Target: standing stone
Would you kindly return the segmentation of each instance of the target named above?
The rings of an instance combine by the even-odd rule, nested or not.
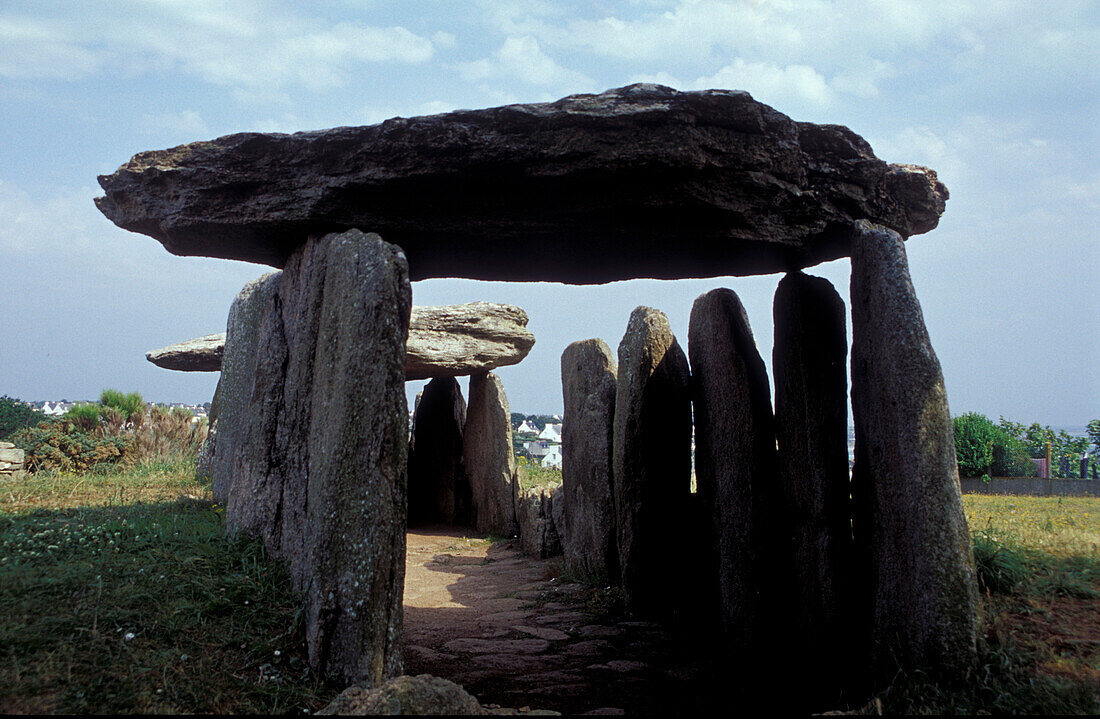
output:
[[[851,363],[853,412],[856,431],[856,455],[853,473],[854,529],[860,575],[867,580],[865,600],[858,609],[868,620],[870,661],[878,675],[892,674],[897,666],[929,672],[939,677],[959,677],[975,661],[981,610],[975,580],[970,539],[962,505],[950,413],[940,365],[932,348],[908,270],[902,237],[893,231],[862,220],[854,224],[851,287],[853,338]]]
[[[560,528],[566,563],[570,571],[594,578],[610,579],[619,576],[612,485],[612,450],[617,373],[615,358],[607,344],[600,338],[571,343],[563,352],[561,360],[564,413],[562,430],[563,522]]]
[[[247,283],[238,294],[231,306],[227,324],[226,342],[222,357],[222,367],[216,395],[219,399],[218,417],[224,419],[220,424],[218,448],[212,463],[212,493],[217,502],[227,502],[232,478],[248,465],[243,453],[248,451],[245,442],[251,416],[252,391],[256,368],[260,325],[265,312],[274,311],[270,306],[276,295],[282,272],[273,272]]]
[[[463,429],[466,419],[466,404],[457,381],[451,377],[440,377],[429,382],[418,399],[413,419],[412,437],[410,442],[408,471],[409,523],[468,523],[470,519],[471,503],[470,489],[462,463]]]
[[[463,439],[463,457],[472,493],[476,530],[480,532],[512,537],[518,532],[515,513],[515,466],[509,405],[500,380],[494,373],[472,374],[469,387],[469,401]]]
[[[844,303],[829,281],[797,272],[782,278],[775,293],[773,365],[775,384],[775,415],[779,462],[779,481],[783,494],[783,517],[791,543],[792,572],[795,579],[789,621],[800,650],[809,662],[819,667],[820,687],[835,686],[844,664],[850,629],[848,619],[853,597],[850,588],[852,552],[850,489],[847,448],[847,348]]]
[[[777,531],[779,512],[774,421],[766,368],[758,352],[744,308],[734,291],[718,288],[695,299],[689,323],[689,350],[692,374],[696,447],[695,461],[697,488],[704,515],[709,517],[710,545],[714,547],[713,574],[716,578],[720,621],[732,646],[739,649],[755,649],[765,635],[774,635],[775,627],[769,625],[777,601],[787,588],[781,532]]]
[[[527,480],[526,470],[520,466],[516,466],[516,519],[519,529],[520,545],[524,554],[536,558],[542,559],[562,554],[562,548],[560,532],[554,520],[555,513],[555,505],[562,501],[562,486],[541,486],[525,487]]]
[[[672,333],[666,316],[658,310],[642,306],[632,312],[624,338],[618,348],[618,370],[613,429],[613,491],[621,581],[629,608],[640,614],[668,615],[686,594],[682,585],[683,545],[675,538],[684,536],[690,490],[691,403],[688,361]]]
[[[401,616],[405,546],[408,419],[404,391],[404,352],[411,302],[407,265],[401,250],[372,234],[352,231],[312,239],[291,256],[260,317],[251,381],[243,402],[224,375],[219,392],[219,444],[216,459],[221,461],[229,408],[238,402],[248,410],[236,420],[244,425],[245,439],[235,458],[227,509],[227,529],[262,536],[272,555],[286,560],[296,587],[305,591],[305,631],[311,667],[321,676],[334,675],[369,686],[401,673]],[[227,338],[226,357],[234,343]]]

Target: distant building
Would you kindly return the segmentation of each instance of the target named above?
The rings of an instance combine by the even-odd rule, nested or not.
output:
[[[526,419],[524,419],[516,430],[516,434],[537,434],[538,432],[536,427],[528,423]]]
[[[552,442],[561,442],[561,434],[562,424],[546,424],[542,432],[537,436],[541,439],[548,440]]]

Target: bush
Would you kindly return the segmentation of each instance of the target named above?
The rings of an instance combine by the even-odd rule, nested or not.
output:
[[[967,477],[979,477],[987,474],[994,460],[994,445],[998,437],[997,427],[989,418],[979,413],[972,412],[954,418],[952,422],[960,475]]]
[[[127,421],[132,421],[135,417],[145,414],[145,401],[139,393],[135,392],[124,395],[121,391],[113,389],[104,389],[101,393],[100,404],[106,407],[111,407],[120,410],[125,416]]]
[[[131,445],[126,438],[119,436],[104,436],[98,433],[86,431],[71,422],[42,422],[38,426],[21,429],[12,435],[11,441],[24,450],[26,468],[33,471],[42,470],[80,472],[118,463],[127,459]]]
[[[91,432],[98,428],[100,424],[100,406],[95,404],[85,403],[75,405],[69,409],[62,418],[64,422],[70,423],[83,432]]]
[[[35,426],[44,420],[45,416],[20,400],[5,395],[0,397],[0,440],[6,439],[9,435],[22,428]]]

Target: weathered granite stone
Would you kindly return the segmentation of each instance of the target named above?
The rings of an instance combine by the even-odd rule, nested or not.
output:
[[[825,687],[838,685],[838,675],[846,664],[852,630],[849,622],[854,596],[851,590],[852,552],[850,493],[847,447],[847,349],[844,301],[827,280],[798,273],[787,274],[778,284],[773,307],[774,324],[773,367],[775,383],[775,416],[779,463],[779,480],[783,493],[782,521],[786,523],[790,544],[794,584],[788,620],[799,653],[820,669],[807,681]]]
[[[475,302],[460,305],[413,307],[406,359],[406,377],[410,380],[432,377],[459,376],[489,371],[498,367],[516,364],[526,357],[535,342],[534,336],[526,327],[528,317],[525,311],[517,306],[485,302]]]
[[[215,420],[210,423],[207,435],[200,446],[196,457],[195,474],[197,480],[203,482],[212,482],[214,474],[214,459],[216,447],[217,421]]]
[[[317,713],[319,715],[483,715],[487,713],[475,698],[454,682],[427,674],[413,676],[402,675],[375,687],[350,686]]]
[[[868,619],[870,658],[874,672],[893,673],[898,665],[922,670],[937,676],[958,677],[975,661],[981,609],[976,587],[970,538],[961,500],[951,420],[940,365],[931,345],[909,273],[902,237],[891,230],[861,221],[854,226],[851,285],[853,340],[851,362],[852,400],[857,452],[853,472],[854,527],[859,576],[866,578],[866,594],[857,611]]]
[[[525,488],[526,470],[522,467],[516,466],[516,519],[518,525],[521,549],[526,555],[540,559],[560,555],[562,551],[560,533],[554,523],[554,503],[560,500],[562,495],[560,485],[556,487],[540,486]]]
[[[280,267],[308,235],[356,227],[369,228],[406,250],[415,280],[433,277],[596,283],[639,277],[667,278],[757,274],[798,268],[848,255],[850,221],[866,217],[908,236],[934,229],[949,194],[932,171],[911,165],[889,165],[875,157],[868,143],[845,127],[798,122],[736,90],[681,92],[657,85],[640,84],[543,104],[515,105],[289,135],[244,133],[136,155],[114,173],[98,178],[106,196],[95,199],[100,210],[120,227],[152,236],[173,253],[247,260]],[[515,247],[540,246],[537,263]]]
[[[13,446],[7,447],[0,447],[0,462],[5,462],[14,465],[22,465],[25,460],[25,453],[23,449]]]
[[[246,439],[252,414],[252,391],[258,358],[259,334],[261,321],[265,313],[274,310],[268,305],[273,304],[282,273],[269,273],[244,285],[231,306],[227,322],[226,345],[222,358],[222,372],[216,394],[219,398],[218,418],[225,420],[220,423],[219,450],[214,456],[212,467],[212,490],[215,500],[224,503],[228,498],[230,484],[235,475],[244,471],[248,464]]]
[[[570,344],[562,353],[561,364],[564,410],[562,429],[563,522],[559,526],[567,566],[573,571],[592,577],[614,578],[619,575],[612,487],[612,450],[617,371],[614,355],[602,339],[590,339]]]
[[[155,350],[146,353],[146,359],[159,367],[180,371],[217,371],[221,369],[225,335],[218,333],[192,339]]]
[[[413,307],[406,356],[406,380],[468,375],[518,363],[528,354],[535,341],[533,334],[526,328],[527,314],[519,307],[499,303],[475,302],[460,305]],[[165,368],[192,371],[219,371],[222,367],[222,355],[225,337],[223,332],[171,346],[146,355],[151,362]],[[202,355],[186,350],[201,341]]]
[[[632,312],[624,338],[618,347],[618,369],[613,430],[613,490],[620,574],[628,606],[639,614],[666,615],[683,599],[682,548],[673,538],[686,532],[690,489],[692,428],[689,367],[685,355],[674,337],[665,314],[650,307],[638,307]]]
[[[515,510],[515,467],[509,404],[499,378],[492,373],[472,375],[470,382],[467,415],[463,438],[463,458],[472,493],[476,530],[480,532],[510,537],[517,533]]]
[[[296,587],[305,591],[305,631],[311,666],[320,675],[337,675],[348,681],[373,685],[401,673],[401,617],[406,517],[407,414],[404,391],[404,345],[408,330],[411,291],[404,254],[375,235],[352,231],[313,239],[288,259],[285,271],[276,276],[259,321],[251,381],[241,391],[224,373],[219,391],[219,442],[215,465],[221,462],[230,408],[239,402],[248,411],[239,417],[246,434],[236,450],[227,506],[226,529],[260,535],[273,556],[286,560]],[[225,360],[234,346],[234,326],[231,321]]]
[[[765,636],[774,633],[770,613],[787,588],[783,536],[776,526],[780,520],[776,466],[776,443],[769,384],[765,366],[759,355],[744,308],[734,291],[718,288],[695,299],[689,323],[689,352],[692,376],[696,444],[695,459],[697,489],[703,514],[709,518],[710,545],[713,549],[711,576],[716,579],[720,621],[733,648],[756,650]]]
[[[457,381],[452,377],[433,379],[420,394],[414,411],[412,433],[409,450],[408,471],[409,523],[430,523],[469,524],[472,519],[472,496],[462,461],[463,445],[463,429],[466,419],[466,404]]]

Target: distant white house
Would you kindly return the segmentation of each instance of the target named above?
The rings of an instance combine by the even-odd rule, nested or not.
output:
[[[560,469],[562,465],[561,445],[554,444],[548,447],[547,454],[544,455],[541,460],[541,465],[544,467],[552,467]]]
[[[524,447],[525,451],[533,458],[540,459],[550,453],[551,443],[547,440],[538,439],[525,442]]]
[[[529,423],[524,419],[516,430],[516,434],[537,434],[538,432],[537,428]]]
[[[561,442],[561,434],[562,424],[546,424],[542,432],[538,435],[540,439],[544,439],[553,442]]]
[[[61,401],[52,406],[48,401],[44,403],[42,410],[43,413],[49,416],[57,416],[65,414],[66,411],[63,407]]]

